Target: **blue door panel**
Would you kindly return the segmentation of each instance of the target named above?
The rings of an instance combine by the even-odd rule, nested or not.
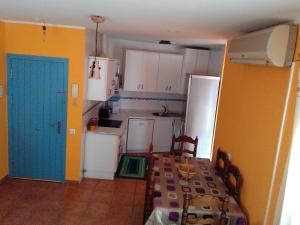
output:
[[[64,59],[18,55],[7,55],[8,102],[9,142],[9,177],[19,177],[63,181],[65,177],[66,121],[67,99],[67,88],[68,62]],[[61,127],[59,133],[57,126],[59,121]]]

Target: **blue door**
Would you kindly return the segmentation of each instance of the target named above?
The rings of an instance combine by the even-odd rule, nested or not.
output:
[[[64,181],[65,175],[66,139],[66,121],[67,103],[68,63],[66,59],[19,55],[8,54],[7,57],[8,107],[9,157],[9,176],[33,179]]]

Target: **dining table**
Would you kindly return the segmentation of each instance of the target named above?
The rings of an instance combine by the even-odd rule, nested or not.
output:
[[[184,195],[188,194],[197,200],[197,196],[203,196],[207,195],[217,200],[211,202],[207,201],[202,204],[191,201],[188,207],[188,213],[195,215],[199,218],[204,218],[209,217],[218,220],[223,210],[222,205],[225,202],[221,199],[226,199],[226,209],[227,225],[246,225],[247,223],[246,217],[241,208],[234,198],[228,195],[228,191],[223,181],[217,174],[213,164],[209,159],[185,157],[186,156],[176,156],[168,154],[153,154],[153,164],[152,169],[154,174],[153,187],[153,210],[146,222],[146,225],[181,225],[184,199]],[[178,170],[179,165],[184,163],[194,165],[195,173],[193,177],[187,180]]]

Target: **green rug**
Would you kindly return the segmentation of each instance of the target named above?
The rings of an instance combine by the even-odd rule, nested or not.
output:
[[[116,173],[116,177],[124,178],[137,179],[146,179],[147,169],[148,162],[147,157],[139,156],[137,156],[123,155],[118,166],[117,172]]]

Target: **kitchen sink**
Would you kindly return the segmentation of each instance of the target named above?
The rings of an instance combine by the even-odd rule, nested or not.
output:
[[[152,115],[162,117],[182,117],[182,114],[178,113],[170,112],[164,113],[166,112],[156,112],[152,113]]]

